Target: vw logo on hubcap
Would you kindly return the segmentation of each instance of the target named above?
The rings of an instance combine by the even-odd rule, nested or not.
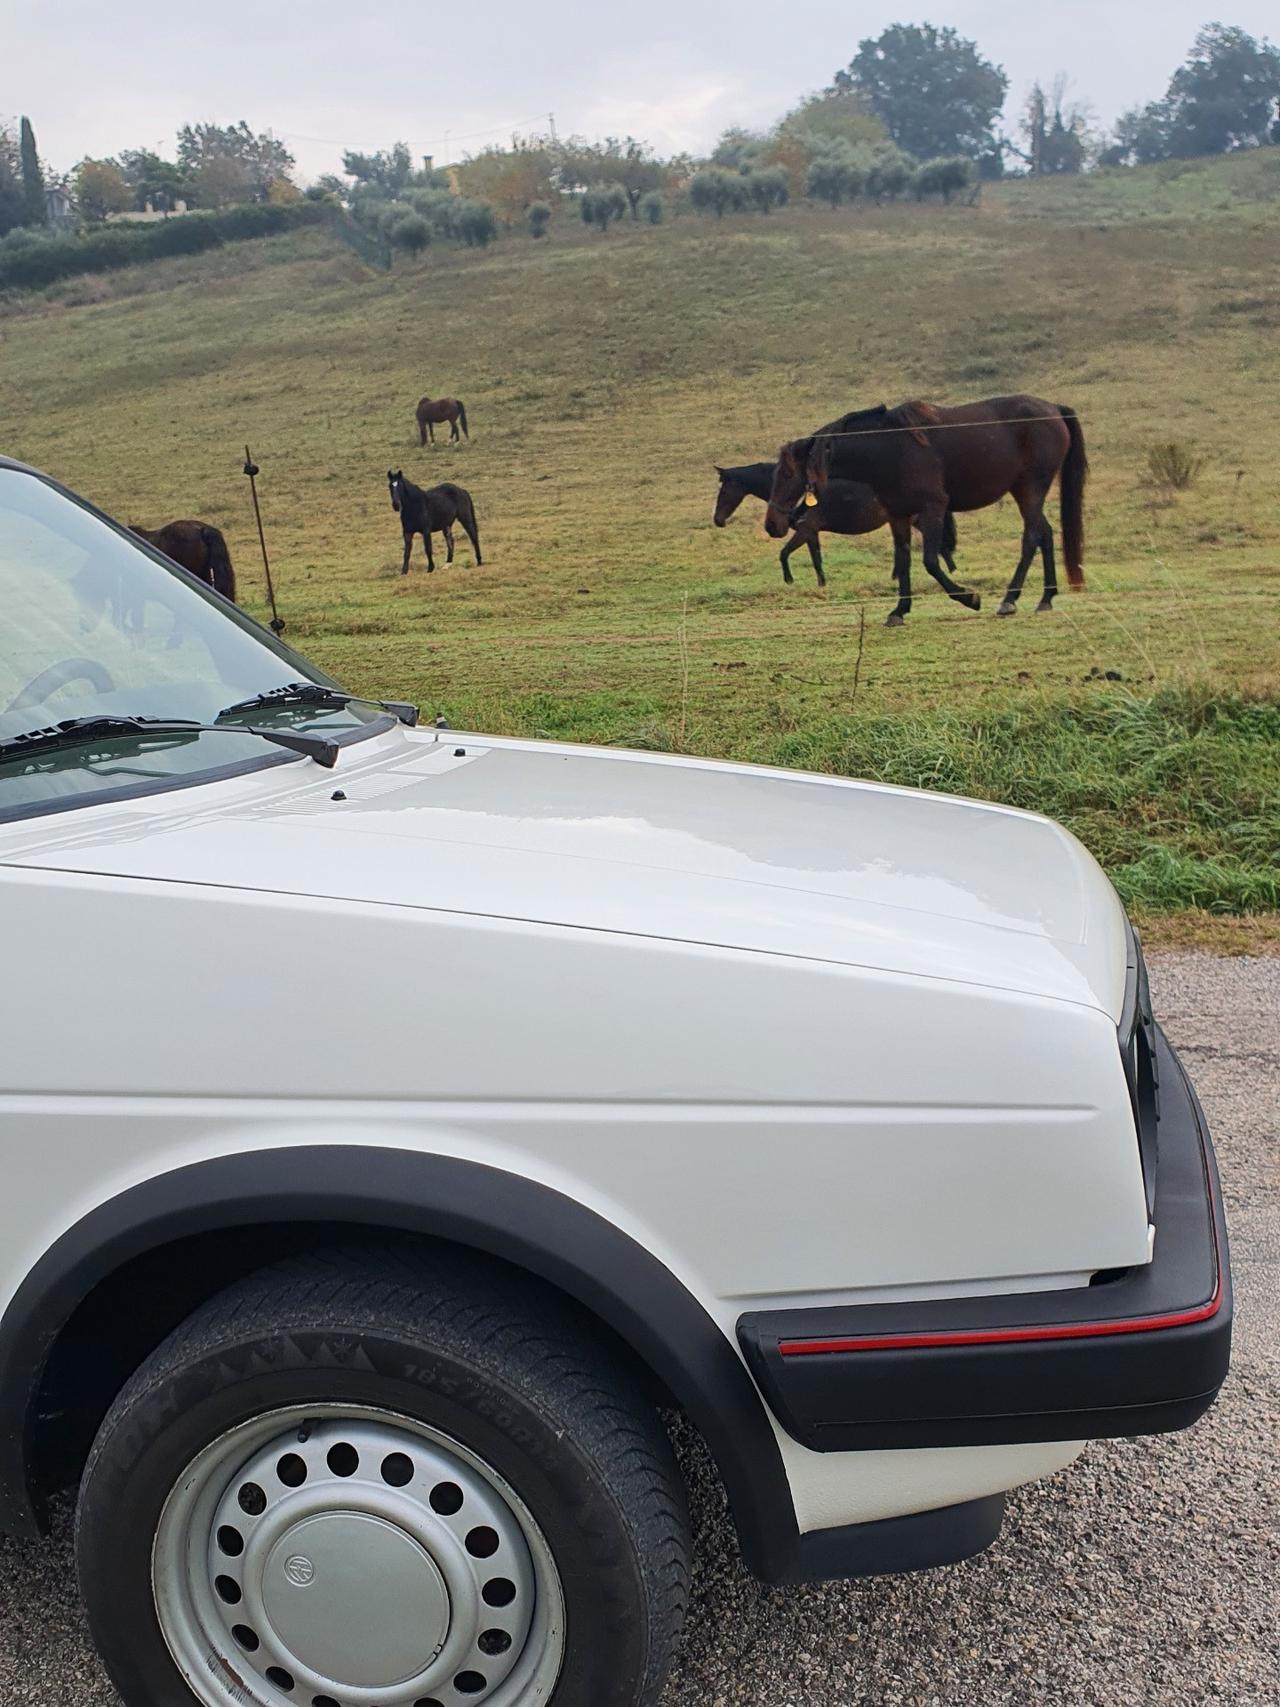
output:
[[[315,1579],[315,1567],[311,1559],[303,1554],[293,1554],[285,1561],[283,1569],[287,1580],[296,1587],[309,1586]]]

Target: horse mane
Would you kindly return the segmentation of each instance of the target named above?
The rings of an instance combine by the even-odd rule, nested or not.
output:
[[[910,400],[898,406],[890,412],[894,419],[894,424],[915,430],[918,437],[920,429],[935,425],[940,421],[940,412],[936,407],[921,400]]]

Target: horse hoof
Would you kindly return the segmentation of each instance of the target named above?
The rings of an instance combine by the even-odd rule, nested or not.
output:
[[[981,596],[975,592],[966,592],[960,597],[959,601],[964,607],[976,612],[981,609]]]
[[[890,628],[904,626],[904,616],[895,611],[886,618],[884,626]]]
[[[996,614],[1000,617],[1012,617],[1016,612],[1016,604],[1006,599],[999,607]]]
[[[1053,608],[1052,600],[1046,599],[1042,599],[1036,607],[1036,613],[1052,612]]]

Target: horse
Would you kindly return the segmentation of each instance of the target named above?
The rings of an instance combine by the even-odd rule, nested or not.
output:
[[[453,563],[454,545],[452,529],[455,523],[460,524],[469,539],[477,567],[482,564],[477,522],[473,503],[468,491],[454,484],[447,483],[425,490],[408,481],[401,471],[389,471],[387,476],[392,507],[400,516],[404,542],[402,574],[408,574],[414,534],[421,534],[426,552],[428,573],[435,569],[430,536],[433,531],[443,531],[447,548],[447,563]]]
[[[830,479],[815,506],[798,505],[789,519],[795,532],[779,554],[785,584],[794,584],[788,560],[799,547],[807,546],[820,588],[826,586],[819,540],[821,530],[852,536],[872,532],[887,524],[890,518],[869,487],[861,483]],[[721,481],[712,522],[722,528],[748,496],[768,502],[777,464],[768,462],[726,468],[715,465]],[[953,554],[957,545],[954,517],[948,510],[941,553],[953,575],[957,572]]]
[[[434,444],[434,424],[450,424],[450,442],[460,439],[459,429],[469,440],[469,433],[465,406],[460,400],[451,398],[433,399],[424,395],[416,406],[416,419],[420,435],[420,445],[425,446],[428,442],[428,435]]]
[[[130,531],[154,546],[174,562],[233,603],[236,598],[236,579],[223,534],[215,526],[192,520],[176,520],[154,531],[131,524]]]
[[[1053,532],[1043,510],[1053,479],[1060,476],[1061,533],[1068,583],[1074,589],[1083,585],[1083,500],[1088,464],[1081,425],[1073,409],[1024,394],[944,408],[918,401],[852,412],[781,448],[765,524],[772,537],[783,537],[794,505],[808,493],[820,492],[831,477],[866,481],[888,513],[894,536],[894,571],[901,596],[886,625],[899,626],[911,608],[910,530],[913,517],[919,520],[926,569],[954,600],[976,611],[981,597],[949,577],[938,564],[946,512],[980,510],[1012,494],[1023,517],[1022,551],[998,614],[1013,616],[1025,577],[1038,549],[1043,561],[1044,592],[1037,610],[1048,611],[1057,592]]]

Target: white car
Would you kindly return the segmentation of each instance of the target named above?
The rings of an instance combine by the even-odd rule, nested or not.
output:
[[[6,463],[0,492],[0,1530],[38,1533],[51,1492],[78,1483],[78,1565],[94,1637],[127,1707],[540,1707],[634,1707],[655,1702],[680,1627],[688,1582],[685,1492],[667,1425],[683,1413],[719,1466],[747,1566],[769,1583],[915,1569],[972,1555],[998,1533],[1007,1489],[1066,1466],[1090,1438],[1182,1428],[1208,1409],[1228,1369],[1231,1305],[1226,1236],[1210,1140],[1189,1082],[1149,1013],[1141,954],[1115,893],[1082,845],[1048,820],[994,806],[817,776],[414,727],[413,708],[351,698],[264,629],[48,479]]]

